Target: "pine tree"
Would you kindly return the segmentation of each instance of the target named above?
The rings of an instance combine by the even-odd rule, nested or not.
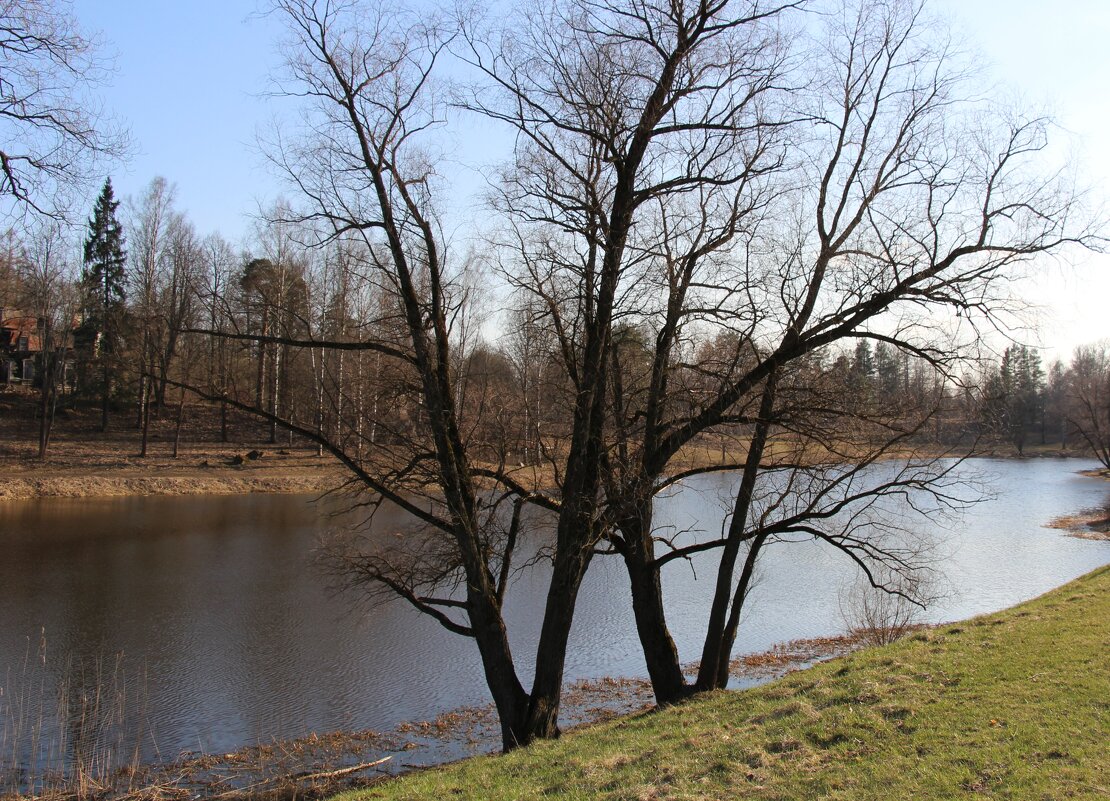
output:
[[[871,345],[867,339],[860,338],[857,341],[851,363],[849,375],[849,385],[856,390],[868,390],[872,389],[875,372],[875,365]]]
[[[1023,455],[1027,432],[1030,427],[1041,422],[1044,402],[1044,374],[1039,355],[1033,348],[1020,344],[1010,346],[1005,350],[997,373],[988,384],[990,413],[996,429],[1007,434],[1019,455]]]
[[[86,310],[84,326],[95,337],[94,353],[102,368],[101,394],[101,430],[107,430],[111,383],[111,358],[116,352],[125,297],[125,258],[123,230],[116,216],[119,204],[115,197],[109,177],[97,199],[84,244],[84,264],[82,282],[86,295]]]
[[[885,342],[880,341],[875,346],[873,359],[875,367],[875,371],[879,387],[887,401],[895,399],[899,394],[902,378],[898,361],[898,352]]]

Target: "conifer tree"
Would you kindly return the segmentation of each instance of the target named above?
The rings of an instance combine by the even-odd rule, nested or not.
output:
[[[93,335],[95,359],[99,361],[101,369],[101,430],[107,430],[111,383],[111,358],[117,350],[120,322],[125,300],[125,258],[123,230],[116,216],[120,201],[115,199],[111,181],[109,177],[97,199],[84,244],[84,264],[82,282],[86,295],[84,327]]]

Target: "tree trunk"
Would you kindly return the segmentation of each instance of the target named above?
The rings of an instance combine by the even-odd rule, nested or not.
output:
[[[749,448],[725,543],[722,551],[698,675],[695,686],[699,692],[723,687],[727,679],[727,666],[732,642],[727,642],[726,631],[733,594],[735,565],[744,536],[749,511],[770,427],[770,419],[774,405],[776,377],[773,372],[767,380],[761,400],[759,416]],[[725,665],[725,675],[721,675],[721,665]]]
[[[730,672],[730,659],[740,620],[740,616],[749,591],[759,553],[766,540],[766,535],[760,534],[751,542],[734,595],[727,624],[721,637],[721,643],[718,649],[718,660],[715,680],[715,689],[722,689],[726,688]]]
[[[42,340],[44,344],[41,375],[40,414],[38,460],[45,460],[47,452],[53,417],[51,398],[54,392],[54,372],[48,344],[49,338],[47,333]]]
[[[270,409],[271,419],[269,433],[269,444],[274,445],[277,443],[277,416],[279,411],[278,404],[278,397],[280,381],[280,376],[279,351],[276,345],[273,346],[272,366],[273,372],[270,390]]]
[[[228,443],[228,430],[227,407],[227,402],[225,400],[221,402],[221,443]]]
[[[503,750],[508,751],[528,743],[525,724],[529,700],[516,674],[506,629],[498,606],[493,597],[482,590],[471,586],[469,591],[468,614],[482,661],[484,674],[498,713],[501,729]]]
[[[559,736],[558,719],[567,647],[578,592],[592,553],[591,545],[585,551],[564,547],[558,547],[545,609],[536,659],[536,672],[530,698],[522,745],[537,739],[553,738]],[[574,520],[560,520],[561,527],[574,525]]]
[[[102,355],[103,362],[102,371],[102,377],[103,383],[102,387],[101,410],[101,433],[107,432],[109,415],[110,371],[106,356]]]
[[[148,379],[144,386],[144,404],[143,402],[144,415],[142,427],[140,457],[146,457],[148,448],[150,419],[150,405],[151,383]]]
[[[146,387],[147,378],[145,373],[140,376],[140,381],[137,405],[137,415],[135,421],[135,428],[140,430],[145,419]],[[144,366],[146,360],[144,356]]]
[[[172,453],[173,458],[178,458],[180,437],[184,418],[184,390],[182,389],[180,393],[179,402],[177,412],[175,431]]]
[[[663,706],[679,702],[688,696],[690,691],[682,671],[679,655],[666,621],[660,571],[654,563],[654,545],[651,538],[653,512],[650,499],[641,500],[632,514],[621,523],[621,531],[627,545],[624,558],[630,582],[634,615],[640,642],[657,704]]]

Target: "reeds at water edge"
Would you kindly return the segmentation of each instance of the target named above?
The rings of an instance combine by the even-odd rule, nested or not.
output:
[[[7,670],[0,685],[0,797],[63,798],[92,798],[104,795],[109,790],[127,792],[140,769],[144,742],[154,743],[145,715],[145,675],[128,681],[123,653],[81,660],[65,657],[55,660],[50,652],[45,631],[41,631],[37,643],[29,637],[21,663]]]

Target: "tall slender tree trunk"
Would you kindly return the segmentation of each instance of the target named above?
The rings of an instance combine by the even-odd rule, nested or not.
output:
[[[747,520],[771,424],[770,419],[774,406],[777,377],[773,371],[767,380],[761,400],[759,419],[755,426],[724,546],[718,568],[717,579],[695,688],[699,690],[717,689],[727,684],[727,671],[732,642],[727,635],[730,608],[733,604],[735,567],[747,526]],[[738,592],[737,596],[742,603],[743,593]]]
[[[110,377],[110,368],[108,364],[106,355],[102,355],[103,362],[102,369],[102,379],[103,383],[102,387],[101,408],[101,433],[107,432],[108,427],[109,415]]]
[[[151,383],[148,379],[144,386],[145,400],[143,405],[144,415],[141,437],[140,457],[146,457],[148,449],[150,421],[151,414],[150,405]]]
[[[273,372],[270,390],[270,409],[271,419],[269,431],[269,443],[272,445],[277,443],[277,424],[276,420],[279,410],[278,403],[278,399],[280,379],[280,352],[275,344],[273,347],[272,368]]]
[[[138,398],[136,408],[135,429],[141,429],[145,416],[146,391],[145,391],[147,379],[145,371],[140,377]],[[142,364],[146,367],[146,360],[144,355]]]
[[[173,440],[172,458],[178,458],[181,433],[184,417],[184,401],[185,391],[181,388],[179,399],[176,420],[174,442]]]
[[[47,325],[42,338],[42,369],[40,379],[41,383],[38,460],[45,460],[49,443],[50,434],[53,418],[53,411],[51,399],[54,392],[54,372],[49,343],[49,329]]]

